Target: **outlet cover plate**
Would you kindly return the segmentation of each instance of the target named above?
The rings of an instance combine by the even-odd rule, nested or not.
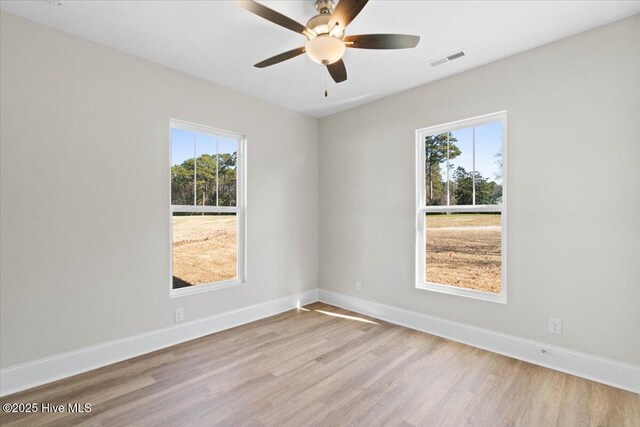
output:
[[[174,319],[175,323],[182,322],[184,319],[184,312],[183,308],[176,308],[174,311]]]

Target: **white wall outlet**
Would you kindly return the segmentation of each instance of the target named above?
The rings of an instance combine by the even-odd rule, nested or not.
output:
[[[356,285],[355,283],[356,289],[357,291],[361,291],[362,289],[362,285],[361,281],[356,281]]]
[[[174,319],[175,323],[182,322],[184,319],[184,312],[183,308],[176,308],[174,311]]]
[[[549,332],[553,334],[560,335],[562,334],[562,329],[561,320],[559,319],[549,318]]]

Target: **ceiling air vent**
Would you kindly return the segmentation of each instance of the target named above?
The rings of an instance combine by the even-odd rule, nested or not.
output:
[[[449,61],[451,61],[461,57],[465,56],[465,52],[464,51],[460,51],[455,53],[454,53],[446,57]]]
[[[465,56],[466,54],[464,50],[460,50],[460,51],[455,52],[445,56],[430,61],[430,65],[433,67],[446,63]]]
[[[448,60],[446,57],[442,57],[444,58],[441,58],[431,62],[431,66],[435,66],[440,65],[449,61]]]

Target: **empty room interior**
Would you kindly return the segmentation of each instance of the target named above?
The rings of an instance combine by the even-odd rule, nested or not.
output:
[[[0,425],[17,426],[640,426],[640,1],[195,0],[0,0]]]

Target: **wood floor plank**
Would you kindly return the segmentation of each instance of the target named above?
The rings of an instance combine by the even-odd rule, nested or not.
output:
[[[334,426],[351,425],[386,426],[640,426],[640,395],[628,392],[392,324],[321,303],[314,303],[307,306],[19,393],[0,399],[1,403],[26,402],[66,404],[71,403],[91,403],[90,413],[0,413],[0,424],[10,426],[161,426]]]

